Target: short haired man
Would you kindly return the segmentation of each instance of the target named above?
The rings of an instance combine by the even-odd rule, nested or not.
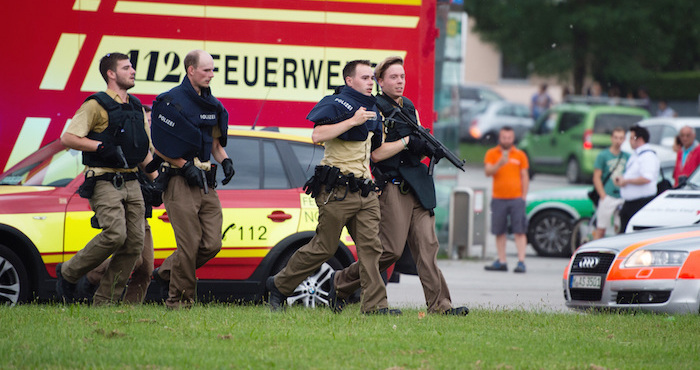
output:
[[[620,189],[620,194],[624,202],[620,214],[620,220],[621,224],[620,233],[624,233],[628,223],[633,215],[656,196],[657,192],[657,184],[660,171],[660,164],[655,152],[648,146],[649,137],[649,133],[647,129],[643,127],[635,125],[629,129],[630,135],[630,143],[634,153],[629,159],[626,164],[624,174],[615,178],[615,183]]]
[[[690,174],[697,168],[700,163],[700,146],[696,140],[696,134],[694,129],[689,126],[683,126],[680,130],[678,137],[681,145],[677,153],[677,157],[673,173],[674,179],[674,184],[677,186],[685,182]]]
[[[379,271],[379,261],[382,249],[379,233],[380,210],[378,197],[372,181],[369,165],[371,149],[380,145],[381,127],[377,119],[379,113],[376,107],[376,100],[372,93],[374,82],[370,61],[356,60],[348,63],[343,70],[345,84],[337,95],[326,96],[314,107],[307,117],[314,125],[312,140],[316,143],[325,142],[324,156],[314,174],[305,187],[315,200],[319,210],[318,224],[316,234],[310,242],[297,250],[290,258],[286,266],[277,274],[268,278],[266,286],[270,293],[269,304],[273,311],[280,310],[287,296],[291,295],[301,282],[335,254],[342,229],[346,226],[356,245],[358,257],[360,284],[362,288],[361,311],[365,314],[401,314],[400,310],[389,310],[385,286]],[[332,306],[336,298],[332,288],[329,300]]]
[[[625,139],[625,130],[621,127],[615,127],[611,134],[611,146],[599,153],[594,164],[593,181],[594,186],[600,197],[597,207],[596,214],[596,228],[593,232],[593,238],[598,239],[604,237],[607,229],[613,227],[612,217],[615,211],[624,201],[620,197],[620,192],[619,187],[614,184],[614,178],[621,176],[624,171],[625,166],[630,155],[621,150],[621,146]]]
[[[524,262],[527,244],[527,221],[525,209],[527,192],[529,187],[529,163],[526,154],[514,146],[515,135],[513,129],[505,125],[499,132],[499,142],[497,146],[488,150],[485,155],[485,175],[493,177],[493,188],[491,206],[492,213],[491,230],[496,237],[496,243],[498,258],[493,264],[485,266],[485,270],[496,271],[507,271],[506,252],[506,242],[509,218],[512,230],[514,234],[518,257],[518,263],[513,272],[520,273],[526,273],[526,268]]]
[[[86,179],[80,191],[82,197],[87,198],[103,230],[70,260],[56,266],[57,282],[57,293],[68,303],[75,299],[76,283],[86,274],[112,255],[112,260],[102,278],[93,298],[94,305],[102,305],[117,302],[121,297],[134,265],[142,251],[144,240],[144,201],[137,176],[139,167],[143,169],[153,159],[149,149],[148,125],[143,108],[139,100],[126,92],[134,86],[135,72],[127,55],[119,53],[109,53],[100,60],[100,71],[107,84],[106,91],[91,95],[82,105],[61,137],[63,145],[83,152],[83,163],[87,166],[85,174]]]
[[[545,111],[551,107],[552,102],[551,98],[547,92],[548,87],[547,84],[541,84],[538,91],[531,98],[531,114],[534,120],[537,120]]]
[[[437,256],[439,245],[435,231],[434,209],[436,205],[434,185],[432,176],[428,175],[428,167],[421,163],[424,153],[425,144],[420,137],[412,134],[408,124],[397,120],[390,123],[385,120],[383,140],[380,146],[372,151],[372,160],[375,177],[383,189],[379,198],[381,213],[379,236],[384,250],[379,260],[379,270],[384,271],[401,257],[407,242],[413,256],[424,291],[428,312],[453,315],[467,315],[469,311],[466,307],[453,308],[449,291],[445,280],[437,264]],[[389,57],[376,66],[374,75],[383,93],[377,96],[377,105],[385,118],[390,116],[395,109],[399,109],[415,122],[419,122],[418,115],[413,103],[403,95],[405,84],[404,60],[400,57]],[[338,298],[341,302],[360,287],[360,266],[357,262],[342,270],[335,273],[333,282]],[[342,304],[336,304],[336,311],[342,309]]]
[[[153,104],[152,136],[156,153],[167,162],[161,172],[170,176],[162,199],[171,222],[176,240],[177,248],[154,273],[154,279],[161,284],[170,286],[165,304],[169,309],[190,308],[194,302],[196,290],[196,270],[217,255],[222,246],[221,235],[223,218],[220,200],[215,189],[215,169],[210,160],[211,156],[221,163],[225,177],[221,184],[227,184],[235,173],[232,162],[224,148],[227,142],[228,112],[211,93],[210,82],[214,75],[214,65],[212,56],[203,50],[194,50],[188,53],[184,61],[186,74],[180,85],[158,96]]]

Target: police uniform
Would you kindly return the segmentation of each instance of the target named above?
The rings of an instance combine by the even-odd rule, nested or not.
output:
[[[62,264],[60,271],[63,279],[73,284],[112,255],[112,261],[102,278],[93,299],[94,304],[105,304],[119,300],[137,259],[142,252],[144,237],[144,202],[139,183],[136,179],[137,165],[145,159],[149,147],[148,124],[139,101],[131,95],[126,103],[122,102],[117,93],[108,89],[105,93],[98,93],[89,97],[76,113],[66,131],[79,137],[86,137],[120,146],[127,162],[126,169],[106,161],[93,152],[83,152],[83,163],[87,165],[85,182],[94,181],[94,187],[89,202],[104,229],[73,257]]]
[[[314,238],[292,255],[285,268],[274,277],[274,285],[284,296],[290,296],[301,282],[336,253],[342,229],[346,226],[356,245],[358,257],[358,266],[359,284],[362,288],[361,312],[366,313],[388,308],[386,289],[378,268],[379,257],[382,251],[381,244],[378,236],[380,216],[379,203],[376,191],[357,190],[349,178],[357,183],[366,183],[365,179],[371,179],[369,164],[372,145],[377,143],[376,137],[381,137],[381,126],[376,119],[369,120],[362,125],[354,127],[334,139],[325,142],[324,158],[320,162],[321,167],[338,169],[340,174],[332,177],[343,179],[329,189],[326,188],[326,182],[322,182],[317,193],[313,194],[319,210],[318,224]],[[318,125],[333,124],[341,122],[353,116],[356,110],[363,106],[369,110],[376,110],[374,97],[364,95],[345,85],[339,94],[325,97],[312,110],[306,118]]]
[[[214,257],[222,247],[221,234],[223,220],[220,200],[214,188],[213,176],[215,172],[209,162],[213,140],[218,140],[225,147],[227,138],[228,113],[221,103],[211,95],[210,89],[202,89],[202,95],[197,94],[186,75],[182,84],[158,96],[154,102],[152,116],[152,134],[154,147],[164,155],[171,158],[182,158],[188,161],[193,161],[198,168],[206,172],[206,189],[190,185],[185,177],[179,174],[182,169],[164,164],[165,168],[160,170],[170,174],[167,187],[163,194],[163,201],[173,229],[177,246],[176,251],[166,259],[157,271],[161,279],[169,282],[169,292],[165,303],[168,308],[190,307],[194,302],[196,290],[196,270]]]
[[[396,262],[401,256],[407,241],[416,265],[419,277],[424,291],[428,312],[441,313],[451,309],[451,298],[446,282],[437,264],[437,256],[439,245],[435,231],[434,208],[436,204],[433,178],[428,174],[428,167],[421,163],[422,154],[404,150],[392,157],[372,164],[376,174],[381,173],[382,180],[386,182],[380,197],[381,221],[379,234],[383,247],[383,252],[379,260],[379,269],[383,271]],[[343,270],[336,272],[334,282],[338,297],[346,298],[359,288],[359,266],[355,263]],[[396,106],[413,121],[418,122],[416,111],[409,99],[402,97],[399,104],[384,95],[379,95],[376,100],[383,116],[388,117]],[[389,142],[399,140],[412,132],[406,123],[385,120],[385,141]]]

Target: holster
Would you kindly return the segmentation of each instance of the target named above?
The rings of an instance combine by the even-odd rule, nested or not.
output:
[[[317,196],[323,187],[326,192],[330,194],[335,187],[342,186],[347,186],[346,194],[349,192],[360,192],[363,197],[368,196],[370,191],[377,191],[378,189],[374,182],[370,179],[355,178],[353,172],[347,175],[343,175],[338,167],[327,166],[316,166],[313,176],[305,183],[303,188],[305,192],[313,197]],[[336,198],[336,200],[343,200],[345,196],[341,198]]]
[[[85,179],[82,185],[79,187],[78,192],[79,196],[86,199],[90,199],[92,197],[97,180],[93,172],[93,176],[88,177],[89,171],[85,173]]]

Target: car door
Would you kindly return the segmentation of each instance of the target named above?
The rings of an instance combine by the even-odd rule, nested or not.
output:
[[[556,128],[558,124],[560,113],[551,110],[540,116],[535,125],[534,131],[529,138],[530,142],[527,149],[531,165],[539,169],[548,167],[561,161],[561,159],[556,157],[552,150],[552,142],[556,143]]]

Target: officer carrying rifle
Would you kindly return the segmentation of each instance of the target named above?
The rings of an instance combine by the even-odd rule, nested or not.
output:
[[[298,249],[290,258],[285,268],[276,275],[268,278],[266,285],[269,292],[269,305],[273,311],[280,310],[287,296],[291,295],[301,282],[335,254],[342,229],[346,226],[357,247],[359,270],[359,284],[363,290],[361,308],[362,314],[401,314],[400,310],[389,310],[386,295],[386,288],[379,271],[378,264],[382,249],[378,234],[380,217],[379,203],[374,183],[371,179],[369,160],[371,149],[379,145],[381,138],[381,125],[377,119],[376,99],[372,94],[374,84],[370,62],[366,60],[357,60],[347,63],[343,70],[344,85],[338,94],[324,97],[306,117],[315,124],[312,135],[313,142],[325,142],[324,156],[312,177],[305,186],[306,191],[314,197],[319,209],[318,224],[314,238],[307,244]],[[332,292],[329,301],[334,302]]]
[[[418,275],[423,286],[428,312],[451,315],[468,315],[468,307],[453,308],[448,287],[436,261],[439,246],[435,230],[434,209],[436,205],[435,189],[432,174],[432,167],[441,157],[446,157],[457,167],[463,170],[463,162],[418,124],[418,114],[412,102],[403,95],[405,84],[405,75],[403,58],[396,56],[387,58],[376,66],[374,75],[383,92],[377,96],[377,105],[385,119],[382,144],[373,150],[371,155],[373,172],[382,191],[380,197],[381,220],[379,234],[383,249],[379,262],[380,271],[384,271],[401,257],[407,244],[416,263]],[[342,310],[345,299],[360,287],[360,268],[357,262],[335,274],[331,291],[336,291],[336,298],[332,303],[336,311]],[[431,158],[429,169],[421,161],[425,155]]]

